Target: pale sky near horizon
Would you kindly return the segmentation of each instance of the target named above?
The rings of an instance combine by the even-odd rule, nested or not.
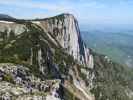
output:
[[[105,24],[110,24],[114,25],[117,24],[122,25],[120,24],[129,25],[133,25],[133,0],[0,0],[0,13],[2,13],[10,15],[17,18],[43,18],[60,14],[61,13],[69,13],[74,14],[79,21],[80,23],[85,24],[102,24],[100,23],[107,25]]]

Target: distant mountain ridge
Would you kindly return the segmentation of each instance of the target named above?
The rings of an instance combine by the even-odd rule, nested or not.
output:
[[[5,14],[0,14],[0,20],[3,19],[12,19],[14,18],[10,16]]]

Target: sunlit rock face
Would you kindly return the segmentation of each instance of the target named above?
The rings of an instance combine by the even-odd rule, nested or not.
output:
[[[78,22],[74,16],[70,14],[62,14],[57,16],[49,18],[37,20],[32,21],[32,23],[39,25],[47,34],[50,40],[53,42],[57,45],[59,44],[62,47],[71,55],[75,58],[74,59],[78,61],[79,63],[87,65],[87,67],[92,67],[92,61],[93,57],[91,56],[90,58],[90,50],[86,48],[86,47],[81,37],[79,28],[78,23]],[[1,20],[0,23],[0,32],[5,32],[7,33],[6,36],[8,38],[12,32],[16,34],[13,35],[19,35],[27,30],[27,26],[24,24],[17,23],[12,21],[5,21]],[[91,61],[88,60],[91,59]],[[3,33],[0,33],[1,34]]]
[[[15,35],[18,35],[24,32],[26,28],[26,26],[22,24],[14,23],[16,22],[6,21],[0,21],[0,32],[7,32],[8,33],[7,36],[8,34],[9,36],[11,31],[15,33]]]
[[[42,20],[37,21],[33,21],[33,23],[35,23],[43,28],[44,30],[45,31],[53,36],[66,51],[71,55],[73,55],[74,59],[78,60],[80,63],[89,65],[88,62],[90,57],[89,56],[89,49],[86,49],[84,42],[82,41],[79,28],[78,23],[74,16],[70,14],[63,14],[58,16],[57,16]]]
[[[45,19],[34,21],[32,22],[34,23],[40,26],[41,26],[41,28],[53,38],[55,38],[57,41],[61,46],[63,48],[68,52],[68,54],[72,55],[76,61],[77,60],[80,64],[86,65],[84,66],[87,67],[91,69],[93,69],[94,65],[94,60],[92,55],[91,54],[90,49],[88,49],[82,39],[79,28],[78,23],[78,22],[73,15],[69,14],[61,14],[63,15],[56,16],[51,18]],[[90,93],[88,96],[87,93],[84,91],[87,91],[93,88],[93,82],[92,82],[95,76],[94,73],[90,73],[88,70],[84,69],[85,73],[83,73],[87,76],[86,79],[88,81],[89,85],[87,86],[85,86],[84,81],[80,80],[76,81],[78,80],[73,81],[74,85],[77,86],[78,89],[82,91],[85,96],[91,100],[94,100],[92,94],[90,97]],[[70,74],[74,73],[71,70]],[[73,79],[76,79],[76,77],[73,77]],[[74,76],[73,74],[72,76]]]

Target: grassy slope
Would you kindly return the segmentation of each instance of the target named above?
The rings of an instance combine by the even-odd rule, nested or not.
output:
[[[106,99],[111,100],[131,100],[133,99],[133,95],[130,99],[127,93],[130,91],[133,91],[133,77],[132,79],[133,74],[133,70],[129,68],[124,67],[116,63],[110,61],[109,63],[107,59],[105,59],[105,56],[94,53],[93,56],[94,54],[95,61],[94,72],[96,76],[94,80],[95,87],[92,90],[93,93],[95,94],[96,100],[108,100]]]

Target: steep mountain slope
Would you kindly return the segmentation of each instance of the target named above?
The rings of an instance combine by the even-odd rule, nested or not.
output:
[[[80,33],[77,20],[70,14],[62,14],[57,16],[49,18],[44,19],[32,20],[4,20],[0,21],[0,63],[2,63],[0,66],[0,79],[1,77],[0,88],[4,88],[1,86],[5,83],[5,91],[0,89],[0,94],[1,98],[5,98],[14,99],[20,99],[20,97],[24,99],[46,100],[58,100],[62,99],[67,100],[126,100],[133,100],[133,77],[132,79],[133,74],[131,71],[126,69],[122,66],[111,61],[105,56],[94,53],[91,49],[87,49],[80,35]],[[13,88],[21,88],[22,92],[16,90]],[[6,84],[10,84],[9,87],[6,88]]]
[[[42,29],[48,33],[52,34],[64,49],[77,60],[83,64],[87,64],[88,62],[88,56],[90,55],[88,50],[85,46],[85,44],[84,44],[82,39],[81,38],[80,31],[79,29],[77,20],[75,19],[73,15],[69,14],[63,14],[50,18],[40,20],[36,20],[32,22],[35,23],[41,27]]]
[[[133,77],[132,79],[133,74],[132,69],[128,68],[111,61],[107,56],[105,56],[94,53],[93,55],[95,60],[94,63],[95,63],[94,68],[93,70],[96,76],[96,78],[94,80],[94,87],[91,91],[95,94],[96,100],[132,100],[133,98]]]

